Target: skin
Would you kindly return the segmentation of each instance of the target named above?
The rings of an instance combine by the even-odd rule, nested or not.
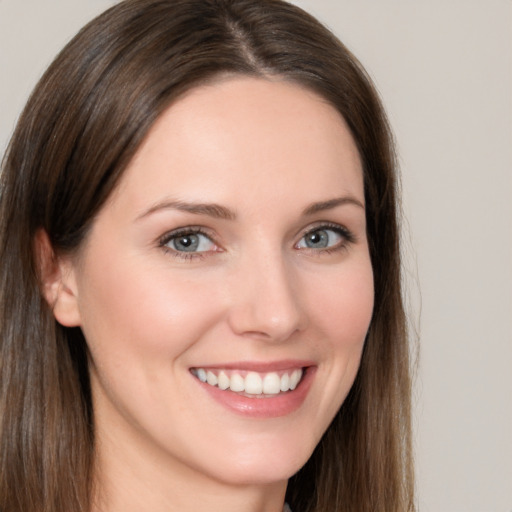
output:
[[[161,115],[126,171],[119,186],[99,214],[77,256],[61,258],[53,287],[56,319],[64,325],[82,327],[88,344],[97,441],[96,486],[96,511],[194,511],[206,506],[209,510],[278,512],[282,509],[287,479],[305,463],[345,398],[355,378],[373,307],[373,280],[365,229],[364,193],[360,158],[347,126],[336,110],[315,94],[289,82],[240,77],[223,79],[191,90]],[[211,397],[189,369],[235,362],[267,362],[293,359],[310,361],[315,372],[304,403],[290,414],[269,418],[251,418],[227,409]],[[200,226],[205,232],[199,253],[180,253],[165,236],[175,229]],[[221,219],[207,211],[184,211],[175,207],[175,202],[218,204],[230,214]],[[323,227],[330,239],[328,247],[307,247],[304,236],[327,224],[342,227],[342,232]],[[319,211],[306,210],[315,202]],[[342,197],[336,204],[326,202]]]

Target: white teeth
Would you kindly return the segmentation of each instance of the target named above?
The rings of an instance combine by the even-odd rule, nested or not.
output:
[[[225,390],[229,389],[234,392],[244,392],[249,395],[274,395],[296,389],[303,375],[303,369],[296,369],[292,371],[284,372],[281,376],[276,372],[270,372],[265,374],[261,374],[256,372],[248,372],[244,377],[234,370],[231,374],[228,370],[215,371],[199,368],[192,371],[201,382],[205,382],[212,386],[218,386],[220,390]]]
[[[294,390],[297,386],[302,376],[302,370],[294,370],[290,378],[290,390]]]
[[[230,384],[230,380],[229,378],[224,371],[221,371],[218,376],[218,386],[221,390],[225,390],[229,388]]]
[[[280,382],[280,391],[285,392],[289,390],[290,388],[289,384],[290,378],[288,374],[286,373],[281,377]]]
[[[277,373],[269,373],[264,376],[263,382],[263,394],[278,394],[280,391],[281,380]]]
[[[262,379],[259,374],[253,372],[249,372],[245,378],[245,392],[249,394],[261,394],[263,390],[263,384]]]
[[[245,383],[244,378],[239,375],[240,374],[234,374],[231,376],[230,383],[230,387],[231,391],[237,392],[241,392],[245,391]]]
[[[206,379],[207,383],[213,386],[217,385],[218,381],[217,376],[212,372],[211,371],[207,371],[206,375]]]

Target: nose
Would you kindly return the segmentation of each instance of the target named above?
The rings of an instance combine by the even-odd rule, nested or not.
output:
[[[301,298],[297,288],[297,281],[293,271],[281,257],[271,257],[267,255],[260,257],[253,255],[247,259],[246,264],[240,266],[230,282],[230,308],[228,316],[228,321],[232,330],[237,334],[245,337],[258,338],[271,342],[279,342],[286,341],[296,332],[303,330],[307,323],[304,309],[301,305]]]

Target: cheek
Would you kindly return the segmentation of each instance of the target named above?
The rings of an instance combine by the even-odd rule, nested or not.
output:
[[[374,303],[373,271],[369,259],[362,259],[336,273],[324,278],[315,289],[315,293],[310,296],[310,310],[314,312],[314,321],[323,331],[330,341],[333,348],[348,349],[352,347],[361,349],[371,320]]]
[[[323,282],[322,290],[311,296],[311,309],[315,313],[314,322],[320,331],[317,341],[317,352],[323,355],[325,364],[321,369],[325,376],[324,383],[318,398],[319,410],[324,411],[323,420],[323,429],[328,425],[338,410],[352,386],[360,365],[360,361],[365,339],[373,313],[374,297],[373,274],[370,261],[363,258],[346,267]]]
[[[105,267],[83,273],[88,277],[83,284],[80,303],[83,330],[92,354],[114,355],[125,364],[137,362],[130,359],[130,355],[137,354],[142,360],[163,357],[168,360],[186,351],[203,331],[216,321],[218,314],[214,293],[218,287],[210,286],[204,281],[199,282],[177,276],[157,266],[151,267],[125,263],[119,264],[114,268]]]

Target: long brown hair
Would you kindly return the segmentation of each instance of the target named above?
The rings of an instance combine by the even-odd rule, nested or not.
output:
[[[34,239],[44,229],[56,254],[75,251],[83,241],[94,218],[119,181],[126,166],[157,117],[186,90],[226,73],[283,78],[313,90],[332,104],[347,121],[363,161],[368,236],[375,283],[375,307],[359,371],[352,390],[309,461],[290,481],[286,497],[295,512],[341,512],[410,511],[414,509],[411,450],[409,354],[401,294],[396,172],[392,140],[386,118],[374,87],[360,64],[330,32],[306,12],[279,0],[124,0],[91,22],[64,48],[37,85],[21,117],[3,162],[0,190],[0,510],[4,512],[88,512],[90,504],[94,435],[85,341],[79,328],[65,328],[56,322],[42,294]]]

